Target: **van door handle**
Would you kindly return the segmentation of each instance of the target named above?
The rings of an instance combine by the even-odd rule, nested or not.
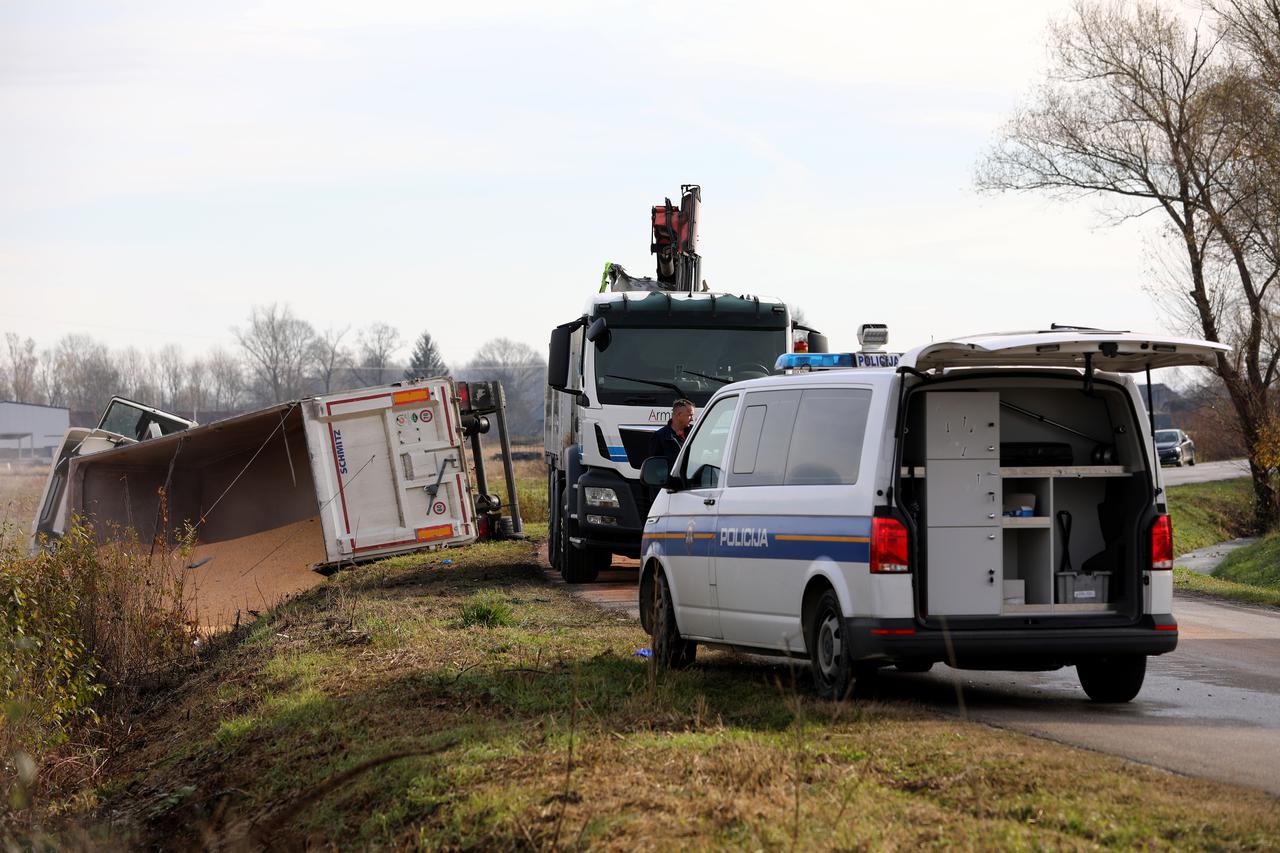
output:
[[[713,498],[705,498],[703,501],[704,505],[709,506],[715,505],[717,499]]]

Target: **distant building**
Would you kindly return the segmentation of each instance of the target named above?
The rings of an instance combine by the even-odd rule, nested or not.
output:
[[[34,458],[51,458],[69,427],[70,413],[67,408],[46,406],[12,401],[0,401],[0,458],[11,459]]]

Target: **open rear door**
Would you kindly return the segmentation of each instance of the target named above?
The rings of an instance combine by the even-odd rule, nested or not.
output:
[[[907,353],[901,363],[921,371],[961,367],[1008,367],[1013,366],[1091,368],[1101,371],[1126,373],[1180,366],[1213,366],[1218,354],[1231,351],[1227,345],[1202,340],[1178,338],[1134,332],[1071,328],[1059,328],[1046,331],[1003,333],[969,337],[926,345]]]
[[[318,503],[330,562],[367,559],[434,546],[451,545],[474,541],[476,532],[453,384],[449,379],[431,379],[317,397],[304,403],[308,446],[312,457]]]

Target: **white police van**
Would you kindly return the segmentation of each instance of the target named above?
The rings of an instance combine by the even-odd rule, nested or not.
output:
[[[1147,657],[1175,649],[1178,629],[1172,613],[1172,538],[1151,421],[1132,373],[1164,367],[1209,364],[1228,347],[1208,342],[1056,325],[1049,330],[986,335],[927,345],[900,356],[879,352],[783,355],[776,366],[785,373],[725,386],[708,402],[674,467],[657,457],[644,462],[643,481],[660,490],[645,523],[639,584],[642,619],[659,666],[688,666],[699,643],[810,659],[817,690],[823,697],[846,697],[884,666],[920,672],[941,661],[962,669],[1042,670],[1075,665],[1086,693],[1096,701],[1128,702],[1142,687]]]

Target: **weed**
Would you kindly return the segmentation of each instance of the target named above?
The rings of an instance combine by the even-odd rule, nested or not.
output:
[[[514,621],[514,610],[501,594],[495,591],[484,591],[475,594],[466,599],[461,606],[461,623],[464,627],[477,626],[492,628],[511,625]]]

